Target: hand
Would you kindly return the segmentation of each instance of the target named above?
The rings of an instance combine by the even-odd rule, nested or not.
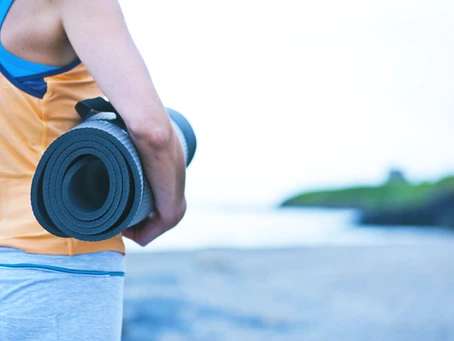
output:
[[[181,220],[184,214],[184,210],[180,216],[173,216],[172,219],[164,219],[160,214],[156,213],[153,215],[148,217],[134,226],[128,228],[123,231],[123,236],[134,241],[141,246],[145,246],[155,239],[171,229]]]

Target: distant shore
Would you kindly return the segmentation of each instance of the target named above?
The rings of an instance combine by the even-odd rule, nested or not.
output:
[[[332,190],[315,191],[298,194],[284,201],[280,207],[312,207],[335,208],[354,208],[360,210],[359,223],[363,224],[386,225],[394,226],[399,225],[454,227],[454,177],[450,176],[431,183],[427,182],[416,184],[409,183],[404,180],[396,181],[389,181],[383,185],[354,187]]]

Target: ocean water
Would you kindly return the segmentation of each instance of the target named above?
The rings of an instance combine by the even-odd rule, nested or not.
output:
[[[356,223],[358,215],[357,210],[308,209],[290,208],[248,207],[208,206],[189,209],[183,221],[176,227],[147,246],[143,248],[126,239],[127,251],[136,252],[192,250],[218,248],[243,248],[247,249],[266,248],[282,248],[306,246],[343,245],[351,246],[356,245],[360,246],[375,245],[419,245],[444,242],[454,240],[454,231],[433,227],[399,227],[361,226]]]

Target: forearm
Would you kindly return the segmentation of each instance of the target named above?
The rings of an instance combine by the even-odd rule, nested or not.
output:
[[[151,186],[154,197],[156,208],[163,222],[170,228],[174,226],[180,221],[184,214],[186,209],[186,203],[184,194],[185,186],[185,171],[186,169],[185,158],[181,144],[169,121],[161,123],[159,128],[139,129],[134,131],[130,131],[131,138],[135,145],[140,155],[145,174]]]

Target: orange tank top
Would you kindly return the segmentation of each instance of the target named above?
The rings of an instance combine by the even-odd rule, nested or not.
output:
[[[76,103],[82,100],[103,95],[96,83],[83,64],[78,61],[69,66],[27,77],[14,77],[3,67],[0,59],[0,246],[12,247],[24,250],[29,253],[71,255],[101,251],[116,251],[124,253],[124,246],[121,235],[108,240],[97,242],[86,242],[68,238],[60,238],[52,235],[43,229],[36,220],[33,214],[30,201],[30,192],[32,179],[39,160],[46,149],[56,138],[81,122],[80,118],[74,108]]]

